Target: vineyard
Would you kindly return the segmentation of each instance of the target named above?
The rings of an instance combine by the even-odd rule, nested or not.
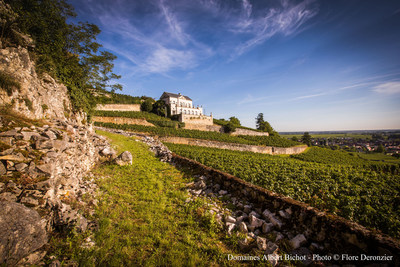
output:
[[[172,136],[199,139],[221,141],[219,142],[235,143],[253,145],[259,145],[281,147],[290,147],[300,145],[300,143],[285,139],[280,137],[274,136],[261,136],[263,137],[245,136],[242,135],[238,136],[232,136],[228,134],[216,132],[210,132],[204,131],[183,129],[179,129],[163,127],[154,127],[138,125],[120,124],[107,123],[95,122],[95,126],[100,126],[110,128],[133,131],[151,133],[160,136]]]
[[[400,237],[400,184],[399,175],[400,165],[380,163],[378,168],[375,163],[347,154],[347,155],[326,149],[323,151],[319,148],[312,148],[307,152],[300,155],[286,157],[252,153],[174,144],[166,144],[172,151],[182,156],[190,158],[206,165],[226,172],[252,183],[311,205],[318,208],[357,222],[365,226],[377,229],[398,238]]]

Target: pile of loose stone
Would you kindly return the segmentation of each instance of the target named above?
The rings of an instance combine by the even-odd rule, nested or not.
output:
[[[84,231],[96,223],[89,221],[77,211],[83,207],[93,210],[96,203],[96,185],[93,178],[89,179],[84,178],[87,174],[102,157],[107,160],[112,160],[123,165],[132,163],[132,155],[126,153],[116,157],[116,153],[110,146],[106,139],[95,134],[91,126],[79,126],[69,122],[55,120],[41,127],[19,127],[0,133],[0,140],[3,148],[0,154],[0,218],[0,263],[12,264],[34,264],[44,256],[44,251],[36,252],[21,260],[21,258],[41,247],[47,242],[49,231],[69,229],[73,228],[79,231]],[[90,201],[82,201],[84,195],[93,197]]]
[[[113,129],[102,127],[96,127],[96,130],[97,129],[114,133],[129,137],[136,137],[144,143],[149,146],[149,150],[153,152],[157,158],[158,157],[162,162],[171,162],[172,158],[172,152],[161,142],[155,138],[142,134],[135,133],[121,130]]]
[[[293,255],[302,255],[307,260],[303,260],[303,264],[308,264],[312,263],[312,254],[323,250],[323,246],[319,244],[307,241],[307,233],[297,233],[285,226],[285,221],[290,219],[292,213],[291,209],[281,210],[276,214],[267,209],[263,210],[256,208],[255,204],[237,198],[221,188],[219,184],[213,183],[212,178],[204,176],[199,176],[195,182],[187,184],[188,191],[191,195],[187,202],[195,200],[197,198],[206,198],[210,204],[209,211],[226,231],[229,235],[241,233],[242,238],[239,242],[239,247],[243,253],[248,253],[255,249],[267,256],[270,263],[275,267],[279,262],[279,256],[280,246],[285,246],[284,251]],[[224,208],[222,206],[235,208]]]

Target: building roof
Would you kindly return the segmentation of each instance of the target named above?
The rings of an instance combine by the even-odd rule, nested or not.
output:
[[[187,101],[188,100],[192,101],[192,99],[187,96],[182,95],[180,94],[176,94],[172,93],[164,92],[161,97],[162,98],[166,97],[164,96],[178,98],[180,97],[184,97]]]

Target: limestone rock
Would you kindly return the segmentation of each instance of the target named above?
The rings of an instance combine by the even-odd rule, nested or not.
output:
[[[52,140],[53,140],[57,139],[57,135],[52,131],[50,130],[48,130],[44,132],[43,135],[44,136]]]
[[[270,211],[266,209],[263,213],[264,218],[268,219],[271,223],[273,223],[275,227],[281,228],[283,224],[280,220],[273,215]]]
[[[23,140],[27,141],[32,140],[30,139],[34,136],[37,137],[41,136],[36,132],[29,132],[21,131],[21,133],[23,136]]]
[[[231,223],[227,222],[226,225],[228,234],[231,235],[232,233],[232,232],[236,226],[234,223]]]
[[[115,159],[115,163],[120,166],[128,165],[132,165],[132,154],[128,151],[124,151]]]
[[[14,194],[9,192],[5,192],[0,194],[0,201],[4,201],[15,202],[17,201],[17,195]]]
[[[1,161],[0,164],[0,175],[4,175],[8,172],[7,171],[3,163]]]
[[[225,222],[234,223],[236,223],[236,219],[234,217],[230,216],[225,216]]]
[[[115,154],[116,156],[116,153],[112,148],[107,146],[108,147],[103,148],[100,152],[101,155],[107,157],[111,157],[112,159]]]
[[[69,205],[63,204],[62,204],[61,208],[58,209],[56,213],[56,218],[55,223],[57,227],[62,229],[63,230],[71,229],[74,228],[79,231],[83,232],[86,231],[88,223],[86,219],[80,214],[76,211],[72,209]]]
[[[293,238],[290,241],[290,243],[293,249],[297,249],[298,248],[302,245],[307,241],[304,235],[303,234],[299,234],[297,235]]]
[[[267,248],[267,242],[266,238],[261,237],[257,237],[256,240],[257,245],[258,249],[263,250],[261,251],[265,251]]]
[[[280,216],[281,217],[285,219],[290,219],[290,214],[287,212],[283,210],[281,210],[278,212]]]
[[[273,227],[273,224],[271,223],[264,222],[262,226],[262,231],[263,233],[267,233],[271,231]]]
[[[28,167],[28,165],[24,163],[18,163],[20,164],[16,164],[15,167],[18,172],[20,172],[24,170]]]
[[[45,224],[37,212],[22,205],[14,202],[2,201],[0,204],[0,264],[13,265],[17,264],[20,260],[38,249],[47,243],[47,234],[45,228]]]
[[[250,227],[252,227],[257,228],[262,226],[264,222],[264,221],[258,218],[253,215],[250,215],[249,217],[249,221]]]
[[[37,166],[36,167],[39,171],[48,176],[52,176],[54,174],[55,170],[55,165],[51,163],[47,163],[49,164],[45,164]]]
[[[243,222],[242,221],[239,225],[239,231],[243,233],[248,233],[247,225]]]

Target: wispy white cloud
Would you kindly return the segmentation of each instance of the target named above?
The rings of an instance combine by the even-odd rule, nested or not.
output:
[[[252,34],[251,38],[236,47],[234,57],[239,56],[255,47],[256,46],[261,44],[275,35],[280,34],[287,36],[295,34],[304,23],[313,17],[318,13],[318,9],[314,5],[314,1],[304,1],[294,5],[291,1],[285,0],[280,0],[280,6],[271,8],[266,8],[264,12],[265,15],[257,17],[258,16],[251,17],[252,7],[247,0],[243,0],[243,12],[247,16],[241,16],[232,29],[234,32]]]
[[[170,8],[166,5],[164,0],[161,0],[159,6],[162,12],[163,16],[164,16],[169,27],[169,31],[175,38],[180,44],[185,45],[187,44],[190,38],[188,34],[185,33],[179,21],[175,15],[171,12]]]
[[[192,51],[183,51],[171,49],[168,49],[164,47],[160,47],[154,51],[146,60],[144,66],[148,72],[157,73],[164,73],[175,68],[186,69],[190,68],[196,65],[196,61],[195,56]]]
[[[388,82],[380,84],[374,87],[373,91],[382,94],[387,95],[391,95],[400,94],[400,81],[396,81],[392,82]]]
[[[321,93],[313,94],[300,96],[296,97],[290,100],[293,100],[291,101],[300,100],[307,99],[323,96],[329,94],[329,92],[323,92]]]

